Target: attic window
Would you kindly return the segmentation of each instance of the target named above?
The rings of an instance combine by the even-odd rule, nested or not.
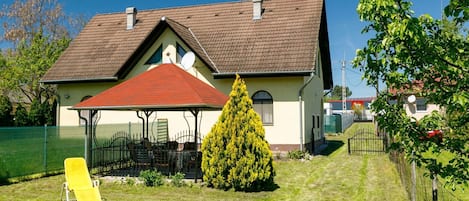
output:
[[[186,53],[187,52],[182,46],[177,43],[176,42],[177,50],[177,55],[176,62],[179,63],[181,62],[182,58]]]
[[[145,63],[146,65],[155,64],[161,64],[162,62],[162,46],[160,45],[155,52]]]

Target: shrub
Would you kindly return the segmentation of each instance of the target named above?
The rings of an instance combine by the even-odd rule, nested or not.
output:
[[[299,150],[295,150],[293,151],[289,151],[288,154],[287,153],[289,159],[294,159],[298,160],[299,159],[303,159],[305,155],[305,152]]]
[[[164,176],[159,172],[155,170],[146,170],[140,172],[140,177],[144,180],[144,184],[147,186],[153,187],[154,186],[160,186],[164,184]]]
[[[125,179],[125,183],[129,186],[134,186],[136,183],[135,179],[131,178],[132,177],[128,177],[126,178]]]
[[[309,153],[305,151],[295,150],[293,151],[289,151],[287,155],[289,159],[293,159],[298,160],[303,159],[310,160],[312,157]]]
[[[273,159],[269,144],[264,138],[265,133],[260,116],[254,110],[244,82],[238,75],[234,82],[229,100],[225,105],[217,122],[212,128],[210,132],[204,139],[202,146],[202,170],[204,174],[204,181],[206,181],[208,186],[220,189],[231,189],[245,191],[256,191],[272,185],[275,174],[273,167]]]
[[[0,96],[0,126],[12,126],[13,124],[12,118],[13,120],[13,118],[11,114],[13,109],[12,105],[8,97],[6,96]]]
[[[26,109],[22,104],[18,104],[17,109],[16,107],[15,118],[15,126],[28,126],[30,121],[29,122],[28,113]]]
[[[185,184],[184,179],[185,175],[186,174],[182,173],[179,172],[174,175],[170,176],[171,181],[171,185],[175,186],[176,187],[180,187],[185,186]]]

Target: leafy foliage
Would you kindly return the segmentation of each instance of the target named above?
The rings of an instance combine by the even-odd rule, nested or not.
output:
[[[6,96],[0,96],[0,126],[12,126],[13,122],[13,117],[12,112],[13,108],[11,103],[8,97]]]
[[[300,159],[307,159],[307,160],[311,159],[311,155],[307,152],[305,151],[296,150],[292,150],[294,151],[289,151],[287,155],[289,159],[299,160]]]
[[[53,107],[56,101],[55,92],[56,90],[54,86],[47,86],[40,82],[40,79],[55,62],[63,51],[67,48],[70,41],[70,33],[75,32],[83,27],[83,18],[75,18],[78,20],[72,20],[64,14],[61,5],[55,0],[15,0],[9,5],[4,5],[0,11],[0,20],[4,22],[3,27],[4,31],[0,37],[0,42],[11,43],[13,48],[7,50],[1,53],[0,60],[0,93],[5,94],[27,107],[32,104],[32,123],[43,125],[46,123],[52,126],[55,122],[55,112]],[[45,112],[46,116],[38,116],[38,112]]]
[[[362,33],[373,33],[374,37],[368,40],[366,47],[357,51],[354,66],[363,69],[364,77],[369,85],[375,86],[382,79],[390,89],[395,89],[393,93],[386,91],[381,91],[377,99],[372,105],[373,110],[381,114],[377,120],[382,128],[386,129],[393,137],[395,141],[392,147],[404,150],[409,158],[415,160],[419,166],[424,166],[431,174],[437,174],[445,179],[447,183],[455,185],[469,181],[469,112],[469,57],[469,34],[466,23],[469,19],[469,1],[450,0],[449,5],[445,7],[445,16],[441,19],[435,19],[427,14],[416,17],[411,9],[412,2],[402,0],[361,0],[357,9],[361,20],[368,22]],[[420,121],[407,116],[402,106],[409,91],[426,98],[429,102],[444,108],[441,114],[434,113]],[[431,140],[422,140],[422,136],[427,136],[427,131],[438,129],[444,132],[442,142]],[[442,153],[451,156],[449,161],[442,161],[439,157]],[[390,98],[396,98],[397,104],[389,102]]]
[[[16,108],[14,124],[16,126],[26,126],[30,125],[30,123],[27,110],[26,109],[22,104],[18,104],[17,108]]]
[[[210,186],[220,189],[232,189],[242,191],[256,191],[273,184],[275,173],[273,166],[273,158],[268,143],[264,138],[265,133],[260,116],[253,110],[252,101],[249,96],[244,82],[238,75],[233,84],[229,100],[225,105],[217,122],[212,128],[210,132],[204,139],[202,146],[202,170],[204,174],[204,180]]]
[[[186,185],[186,183],[184,181],[185,174],[180,172],[177,172],[177,173],[171,176],[170,177],[171,181],[171,185],[172,185],[176,187],[182,187]]]
[[[332,90],[330,95],[330,99],[338,100],[342,100],[342,89],[343,87],[339,85],[335,85],[337,86],[334,86]],[[346,97],[350,97],[352,95],[352,91],[348,88],[350,87],[347,87],[345,88],[346,92]]]
[[[164,176],[161,172],[154,170],[143,170],[145,171],[141,171],[139,176],[142,178],[143,178],[145,185],[151,187],[158,186],[162,186],[164,183]]]

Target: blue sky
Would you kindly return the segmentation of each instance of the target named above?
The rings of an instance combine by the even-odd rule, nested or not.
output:
[[[346,84],[352,91],[352,97],[365,97],[374,96],[375,92],[373,88],[366,86],[366,82],[361,80],[361,73],[356,69],[352,69],[351,62],[355,55],[356,50],[365,46],[367,40],[370,36],[361,34],[361,30],[365,24],[359,20],[356,9],[359,0],[326,0],[326,9],[328,25],[330,49],[332,63],[334,82],[335,85],[341,85],[341,61],[346,60]],[[223,2],[238,1],[236,0],[176,0],[164,1],[134,0],[58,0],[68,15],[83,15],[90,18],[96,14],[103,13],[124,12],[126,7],[133,6],[140,10],[174,7]],[[449,0],[414,0],[414,5],[413,9],[417,15],[428,13],[435,18],[441,17],[441,4],[447,5]],[[12,0],[2,0],[2,4],[11,4]],[[5,44],[0,44],[0,48],[5,47]]]

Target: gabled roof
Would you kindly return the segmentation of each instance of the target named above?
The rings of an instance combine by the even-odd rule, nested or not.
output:
[[[51,83],[93,81],[111,81],[123,78],[163,32],[168,27],[176,33],[189,47],[212,71],[215,77],[233,76],[235,73],[258,76],[295,75],[306,76],[314,72],[319,47],[322,53],[323,75],[325,88],[331,87],[332,80],[325,7],[323,0],[264,0],[262,19],[258,20],[252,20],[252,1],[248,1],[142,11],[138,11],[136,24],[133,30],[126,30],[126,13],[120,13],[96,15],[70,45],[55,64],[43,78],[42,82]],[[162,16],[167,19],[162,21]]]
[[[197,108],[198,109],[211,110],[221,109],[227,101],[229,97],[173,64],[163,64],[132,78],[122,83],[104,91],[86,100],[75,105],[72,109],[81,110],[88,110],[90,109],[103,110],[185,110]]]

